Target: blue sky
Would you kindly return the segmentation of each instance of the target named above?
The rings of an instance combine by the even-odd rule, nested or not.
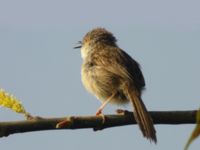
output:
[[[34,115],[39,115],[45,117],[54,117],[72,115],[90,115],[95,113],[96,109],[100,106],[100,102],[86,91],[81,83],[80,74],[80,69],[82,61],[80,55],[80,51],[72,49],[76,45],[77,41],[81,40],[85,33],[96,27],[105,27],[115,35],[118,40],[118,45],[139,62],[146,80],[146,90],[143,95],[143,99],[149,110],[190,110],[197,109],[200,104],[199,80],[200,72],[199,66],[200,62],[199,55],[200,57],[200,14],[200,1],[172,0],[164,1],[154,0],[150,1],[146,0],[134,0],[116,1],[112,0],[108,1],[104,0],[99,1],[89,0],[82,1],[74,0],[59,0],[55,1],[51,0],[20,0],[16,1],[12,0],[0,0],[0,66],[1,70],[0,79],[0,87],[13,94],[21,100],[27,110]],[[155,150],[182,149],[195,125],[156,125],[158,145],[151,144],[143,138],[137,126],[129,126],[113,128],[95,132],[89,129],[83,130],[50,131],[19,134],[12,135],[8,137],[0,139],[1,148],[8,149],[27,149],[31,150],[40,149],[47,149],[51,150],[59,148],[76,149],[114,149],[118,150],[125,149],[144,149]],[[16,120],[20,120],[24,117],[14,113],[7,109],[0,108],[0,121]],[[120,106],[109,106],[105,109],[104,113],[113,113]],[[190,149],[196,150],[199,145],[199,138],[191,145]],[[126,109],[132,110],[130,106],[120,107]]]

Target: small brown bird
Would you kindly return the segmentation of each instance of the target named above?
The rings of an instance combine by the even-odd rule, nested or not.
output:
[[[102,103],[96,114],[98,115],[101,114],[103,109],[107,103],[125,104],[126,103],[131,102],[133,106],[134,110],[134,116],[144,136],[151,141],[156,142],[156,132],[153,123],[152,119],[145,106],[141,98],[141,93],[144,88],[145,84],[144,78],[138,63],[133,59],[124,51],[117,46],[116,42],[116,38],[110,32],[103,28],[97,28],[88,32],[80,43],[81,45],[74,48],[81,48],[81,55],[83,59],[82,69],[81,71],[83,84],[88,91],[96,96]]]

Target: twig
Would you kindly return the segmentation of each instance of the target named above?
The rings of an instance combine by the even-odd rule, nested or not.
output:
[[[132,112],[124,111],[124,113],[122,113],[114,115],[105,115],[104,117],[100,116],[74,116],[58,118],[42,118],[29,120],[17,121],[4,122],[0,122],[0,137],[8,136],[8,135],[16,133],[20,133],[36,131],[47,130],[71,129],[93,128],[94,130],[98,130],[107,128],[112,127],[128,125],[132,124],[136,124],[136,122],[133,116]],[[153,119],[154,124],[170,124],[174,125],[181,124],[195,124],[196,120],[196,114],[197,110],[193,110],[189,111],[151,111],[150,113]],[[64,121],[62,120],[67,120],[67,125],[61,128],[55,128],[58,123]]]

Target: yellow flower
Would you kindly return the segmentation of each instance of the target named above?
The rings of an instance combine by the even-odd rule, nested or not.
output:
[[[4,107],[9,108],[14,111],[18,113],[22,113],[26,115],[27,113],[24,108],[20,101],[15,97],[14,96],[9,94],[10,93],[6,93],[3,89],[0,89],[0,106]]]

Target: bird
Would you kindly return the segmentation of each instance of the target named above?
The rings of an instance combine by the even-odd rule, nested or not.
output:
[[[97,111],[96,115],[102,114],[102,111],[107,104],[117,104],[122,105],[130,102],[133,107],[133,115],[144,137],[145,137],[152,142],[157,143],[156,132],[154,126],[153,121],[146,107],[141,98],[142,92],[145,88],[145,81],[139,63],[133,59],[130,55],[123,50],[117,45],[117,41],[114,35],[106,29],[101,27],[97,27],[87,32],[81,41],[79,41],[79,45],[73,48],[80,48],[83,61],[81,68],[81,74],[82,82],[85,88],[99,100],[103,103],[102,104]]]

